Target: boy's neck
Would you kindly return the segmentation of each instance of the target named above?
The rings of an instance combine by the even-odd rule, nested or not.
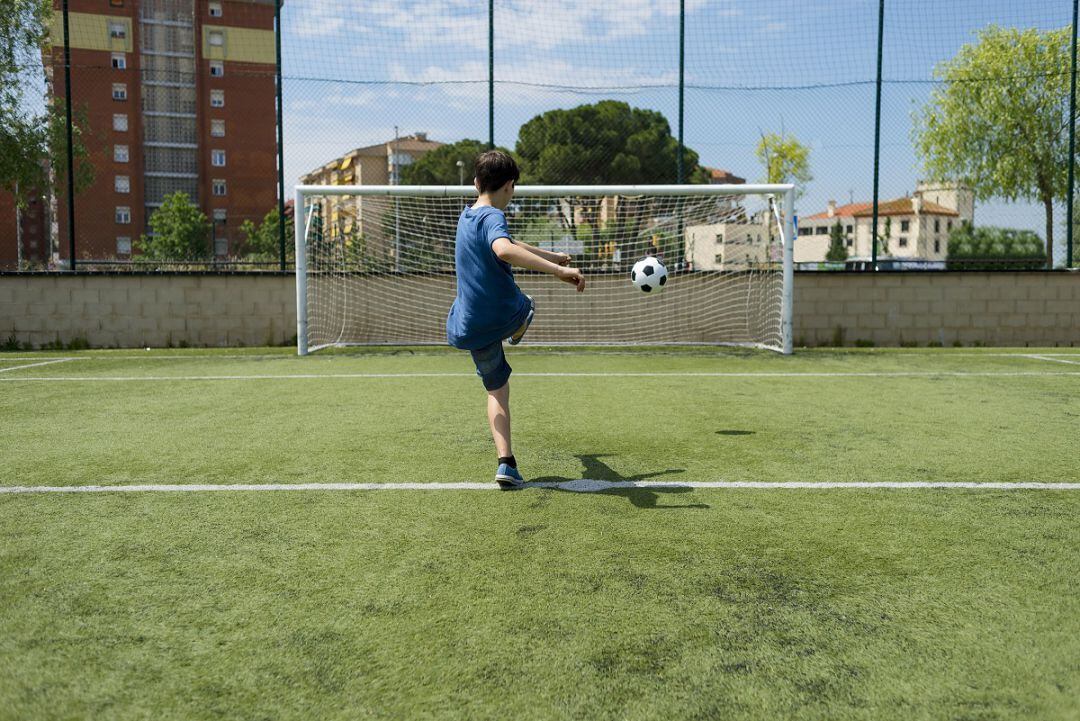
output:
[[[473,207],[482,206],[490,206],[502,210],[506,208],[506,202],[500,205],[499,202],[488,193],[480,193],[476,201],[473,205]]]

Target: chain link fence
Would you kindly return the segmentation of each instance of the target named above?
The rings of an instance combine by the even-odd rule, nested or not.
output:
[[[280,5],[256,0],[70,0],[53,6],[48,47],[11,63],[4,74],[23,119],[53,119],[54,132],[26,153],[41,173],[9,173],[0,196],[0,266],[9,270],[286,270],[291,267],[292,188],[296,184],[468,184],[475,155],[491,145],[514,152],[528,184],[796,182],[799,186],[796,260],[800,269],[1024,269],[1073,267],[1076,0],[904,0],[752,3],[746,0],[629,0],[609,6],[560,0],[292,1]]]

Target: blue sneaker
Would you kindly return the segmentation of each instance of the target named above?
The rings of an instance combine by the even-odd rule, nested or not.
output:
[[[504,463],[499,465],[496,474],[495,479],[502,490],[511,490],[523,488],[525,482],[518,469]]]
[[[531,296],[525,295],[529,303],[529,309],[526,318],[522,324],[507,341],[511,345],[515,345],[519,344],[534,318],[535,310],[535,304]]]

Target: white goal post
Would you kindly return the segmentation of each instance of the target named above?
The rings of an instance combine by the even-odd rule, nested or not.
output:
[[[583,295],[544,275],[515,269],[517,283],[536,300],[537,316],[525,340],[534,344],[613,345],[709,344],[760,347],[791,354],[795,187],[789,184],[747,184],[743,185],[648,185],[518,186],[506,214],[512,237],[535,246],[570,254],[589,280]],[[454,246],[457,217],[477,196],[473,186],[297,185],[294,206],[297,344],[299,355],[330,346],[445,344],[444,322],[455,293]],[[629,277],[632,263],[647,255],[655,255],[668,267],[669,281],[662,293],[647,295],[634,288]]]

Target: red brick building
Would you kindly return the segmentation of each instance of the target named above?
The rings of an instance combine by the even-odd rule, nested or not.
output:
[[[30,193],[24,208],[17,208],[13,194],[0,191],[0,270],[11,270],[28,267],[42,268],[48,259],[47,198],[39,193]]]
[[[244,219],[259,222],[277,203],[274,0],[69,0],[72,104],[77,114],[85,114],[87,129],[83,139],[95,169],[95,183],[75,197],[77,259],[130,259],[136,239],[150,232],[149,217],[168,194],[183,190],[213,222],[213,252],[218,258],[236,252],[242,240],[239,228]],[[52,56],[46,70],[54,95],[64,98],[62,15],[56,3]],[[60,260],[67,260],[69,253],[66,187],[58,187],[55,250]]]

